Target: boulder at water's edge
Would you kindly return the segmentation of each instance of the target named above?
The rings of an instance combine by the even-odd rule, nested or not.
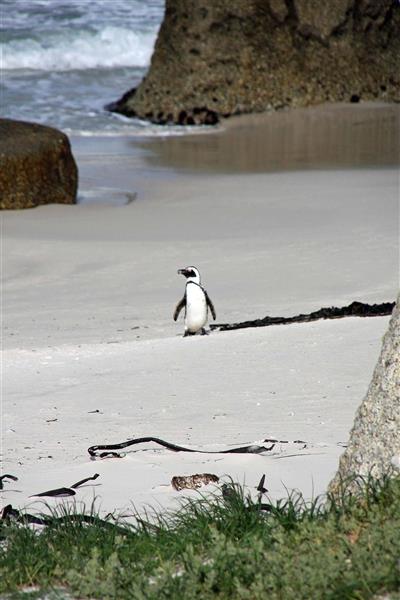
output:
[[[78,183],[78,170],[72,154],[68,137],[60,131],[43,125],[7,119],[0,119],[0,209],[12,209],[29,208],[44,204],[55,203],[72,204],[76,202],[76,198]]]
[[[350,102],[379,99],[386,101],[400,101],[400,3],[396,0],[166,0],[165,16],[159,32],[149,71],[137,89],[130,90],[118,101],[109,106],[110,110],[160,123],[197,124],[213,124],[222,116],[339,101]]]

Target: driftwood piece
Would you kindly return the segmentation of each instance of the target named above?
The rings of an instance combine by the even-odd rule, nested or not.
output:
[[[99,476],[99,474],[95,473],[93,476],[85,478],[70,486],[73,489],[75,489],[83,485],[83,484],[89,482],[87,481],[96,480]]]
[[[79,487],[85,483],[92,480],[96,480],[99,476],[99,474],[95,474],[94,476],[88,477],[81,480],[74,484],[69,487],[63,487],[51,490],[46,491],[41,493],[31,495],[31,497],[65,497],[72,496],[76,494],[75,489]]]
[[[73,523],[91,525],[95,525],[112,530],[117,530],[119,534],[126,535],[130,533],[129,529],[92,515],[78,514],[70,514],[59,517],[55,517],[50,515],[35,515],[19,511],[10,504],[5,506],[1,514],[1,521],[8,523],[16,522],[25,525],[43,525],[51,527],[66,525]]]
[[[230,448],[218,451],[204,450],[189,448],[172,443],[153,436],[137,438],[115,444],[99,445],[95,445],[88,448],[88,452],[92,459],[101,458],[122,458],[126,455],[115,451],[139,444],[153,442],[169,450],[176,452],[185,452],[207,454],[260,454],[272,451],[277,443],[282,444],[287,444],[291,443],[301,445],[304,449],[307,445],[307,442],[300,440],[280,440],[273,438],[265,438],[261,445],[257,444],[252,444],[244,446]],[[262,445],[269,444],[268,446]]]
[[[95,445],[88,448],[88,452],[93,459],[113,457],[114,458],[122,458],[124,453],[115,452],[115,450],[125,449],[124,448],[143,443],[153,442],[175,452],[186,452],[208,454],[258,454],[270,451],[274,448],[276,440],[268,447],[255,444],[218,451],[211,451],[189,448],[165,441],[159,438],[151,436],[147,436],[130,440],[115,444],[99,445]],[[98,451],[103,450],[103,452]]]

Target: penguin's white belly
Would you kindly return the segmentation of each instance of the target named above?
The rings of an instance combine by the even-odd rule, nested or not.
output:
[[[205,294],[199,286],[193,283],[188,283],[186,290],[186,312],[185,323],[186,329],[193,333],[198,331],[206,324],[207,318],[207,306]]]

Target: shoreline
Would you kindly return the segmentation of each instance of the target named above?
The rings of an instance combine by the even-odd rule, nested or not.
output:
[[[177,135],[165,130],[165,135],[141,136],[136,134],[131,136],[117,135],[70,136],[73,152],[79,165],[80,177],[78,203],[120,206],[141,198],[149,199],[153,188],[162,185],[164,180],[169,186],[179,177],[202,175],[210,177],[232,174],[250,175],[268,173],[274,174],[310,171],[327,171],[392,168],[400,166],[400,105],[367,102],[359,104],[326,104],[313,107],[236,116],[226,119],[217,127],[183,131]]]

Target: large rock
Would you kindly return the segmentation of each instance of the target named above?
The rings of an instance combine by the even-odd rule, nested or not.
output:
[[[400,294],[387,331],[384,338],[381,353],[377,364],[366,396],[357,412],[348,447],[341,458],[338,471],[330,486],[330,491],[334,493],[340,490],[343,484],[354,476],[358,476],[379,478],[385,473],[391,470],[395,473],[400,473]],[[351,491],[358,489],[354,482],[347,489]]]
[[[371,99],[400,100],[400,3],[396,0],[166,0],[165,16],[157,40],[149,72],[136,90],[132,90],[108,108],[129,116],[136,116],[160,123],[170,122],[184,124],[215,122],[220,115],[259,111],[289,106],[303,106],[329,101],[357,101]]]
[[[30,208],[41,204],[56,203],[72,204],[76,202],[76,197],[78,181],[78,173],[76,164],[71,152],[70,144],[66,135],[56,129],[36,124],[4,119],[0,119],[0,209],[9,209]]]

